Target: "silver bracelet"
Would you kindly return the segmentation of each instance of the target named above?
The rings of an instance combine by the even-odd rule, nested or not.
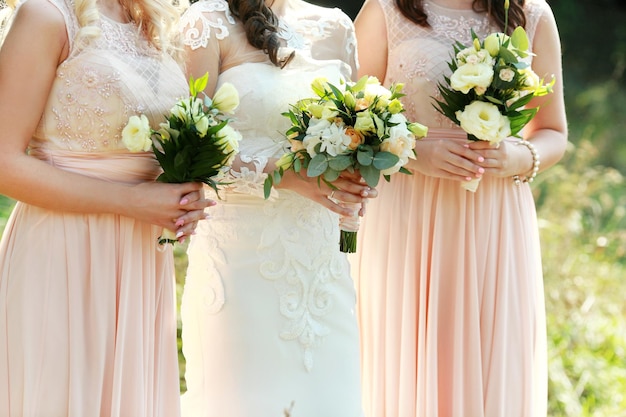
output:
[[[523,145],[527,147],[531,153],[533,162],[532,170],[529,172],[531,173],[524,176],[518,175],[513,175],[513,180],[514,184],[519,186],[522,183],[528,182],[529,183],[533,182],[534,179],[539,171],[540,161],[539,155],[534,145],[530,142],[523,139],[519,141],[518,140],[517,145]]]

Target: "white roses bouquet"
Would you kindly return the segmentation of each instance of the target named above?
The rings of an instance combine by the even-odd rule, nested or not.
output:
[[[229,125],[230,119],[225,117],[225,113],[233,113],[239,102],[238,92],[231,84],[225,83],[216,92],[213,98],[199,98],[198,94],[204,90],[208,81],[208,73],[197,79],[191,78],[189,84],[190,96],[179,101],[172,107],[165,123],[161,123],[158,131],[152,130],[145,115],[131,116],[128,123],[122,131],[122,142],[130,152],[144,152],[153,151],[163,171],[156,181],[168,183],[203,182],[218,192],[219,178],[230,165],[238,152],[241,135]],[[177,240],[170,230],[165,229],[159,240],[160,244],[173,243]]]
[[[391,174],[398,172],[409,173],[404,167],[410,158],[415,158],[414,149],[416,139],[426,136],[427,128],[419,123],[409,123],[402,113],[404,109],[400,101],[402,84],[393,84],[390,89],[384,88],[376,78],[365,76],[355,83],[342,83],[340,89],[323,78],[314,79],[311,86],[317,97],[300,100],[287,112],[282,114],[291,120],[292,125],[286,133],[291,149],[276,162],[277,170],[270,174],[265,181],[265,197],[269,196],[272,186],[279,183],[285,171],[291,169],[299,173],[305,168],[307,177],[317,177],[319,181],[324,181],[332,190],[337,189],[332,183],[345,171],[353,172],[358,171],[369,186],[374,187],[378,184],[381,174],[388,181]],[[341,219],[340,251],[350,253],[355,252],[358,226],[358,213],[354,217]]]
[[[555,80],[546,85],[533,71],[524,59],[529,56],[529,40],[523,27],[517,27],[510,36],[499,32],[491,33],[482,42],[472,30],[473,43],[469,48],[459,42],[454,45],[454,57],[448,65],[452,72],[451,77],[444,77],[446,84],[440,83],[438,87],[444,101],[436,100],[435,108],[467,132],[468,140],[484,140],[496,145],[507,137],[517,135],[521,130],[537,113],[538,108],[524,108],[532,98],[550,93]],[[478,179],[462,184],[468,191],[476,191],[478,184]],[[504,0],[507,14],[504,27],[508,27],[508,0]]]

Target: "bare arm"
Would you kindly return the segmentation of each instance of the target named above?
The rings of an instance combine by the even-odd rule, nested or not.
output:
[[[355,20],[355,27],[357,39],[357,47],[359,62],[359,78],[366,75],[376,76],[382,84],[386,75],[388,46],[386,25],[384,13],[378,0],[366,0]]]
[[[68,41],[63,17],[53,5],[43,0],[31,0],[23,4],[16,14],[14,22],[0,51],[0,124],[3,128],[0,144],[0,164],[3,168],[3,173],[0,177],[0,193],[21,201],[49,209],[85,213],[116,213],[175,230],[175,221],[190,210],[197,210],[210,205],[198,192],[198,184],[185,184],[179,185],[148,183],[135,186],[127,186],[94,179],[61,170],[26,154],[26,149],[41,117],[55,76],[58,64],[66,58],[68,51]],[[190,224],[193,219],[187,217],[185,222]]]

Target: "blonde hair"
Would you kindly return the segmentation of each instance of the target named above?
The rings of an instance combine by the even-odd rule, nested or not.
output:
[[[177,28],[180,10],[167,0],[121,0],[120,2],[127,12],[131,20],[135,22],[146,37],[157,49],[170,54],[178,58],[182,58],[182,49]],[[101,34],[98,24],[99,16],[96,0],[74,0],[74,9],[79,27],[75,42],[76,47],[81,48],[87,45]],[[14,11],[22,0],[0,0],[0,44],[9,28]],[[178,2],[182,6],[184,2]]]

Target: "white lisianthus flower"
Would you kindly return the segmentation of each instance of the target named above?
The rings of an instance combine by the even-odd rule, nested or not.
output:
[[[339,115],[338,109],[337,108],[334,102],[330,101],[327,101],[322,108],[322,113],[321,117],[324,119],[333,119]]]
[[[171,131],[172,130],[168,122],[164,122],[159,124],[160,129],[159,129],[157,133],[158,133],[162,140],[170,140],[172,136]]]
[[[463,130],[479,139],[488,141],[492,143],[498,143],[511,134],[510,123],[509,119],[505,116],[501,114],[497,107],[492,103],[480,101],[475,101],[464,107],[464,111],[458,111],[455,113]]]
[[[380,172],[384,175],[389,175],[398,172],[402,166],[406,165],[409,158],[415,158],[413,150],[415,146],[416,139],[412,132],[410,131],[405,118],[399,114],[391,116],[389,122],[398,124],[389,128],[389,137],[387,138],[381,143],[380,148],[383,151],[389,152],[399,157],[399,161],[393,166]]]
[[[204,114],[204,101],[198,98],[196,98],[191,102],[190,107],[188,113],[186,116],[187,117],[186,121],[193,119],[195,119],[195,116]]]
[[[319,96],[319,97],[323,97],[325,95],[326,89],[328,83],[328,79],[324,77],[318,77],[313,80],[311,84],[311,88],[315,94]]]
[[[385,109],[389,105],[391,96],[391,92],[380,84],[376,78],[376,83],[367,83],[364,92],[364,97],[365,101],[371,105],[377,97],[376,109]]]
[[[195,127],[201,137],[205,136],[209,127],[209,118],[203,115],[199,119],[195,121]]]
[[[171,115],[184,122],[188,122],[188,113],[185,107],[188,107],[192,105],[192,102],[185,103],[181,101],[182,102],[177,102],[170,110]]]
[[[403,108],[403,106],[399,99],[393,99],[393,100],[389,102],[388,109],[388,111],[392,114],[396,114],[402,112]]]
[[[489,53],[493,57],[498,56],[500,47],[509,39],[509,36],[500,32],[496,32],[491,34],[486,37],[483,43],[484,47]]]
[[[426,137],[426,136],[428,132],[428,127],[419,123],[415,122],[414,123],[410,123],[408,124],[408,128],[411,133],[413,133],[416,138],[421,138]]]
[[[122,129],[122,141],[126,148],[131,152],[145,152],[151,149],[152,143],[151,136],[152,132],[147,117],[144,115],[138,116],[134,115],[129,118],[127,125]]]
[[[238,92],[232,84],[225,82],[219,88],[215,93],[213,99],[213,105],[219,110],[223,113],[233,114],[235,110],[239,105],[239,97]]]
[[[236,130],[232,128],[229,124],[225,124],[216,134],[216,136],[219,140],[218,144],[224,144],[224,153],[230,153],[228,160],[223,164],[230,167],[236,155],[239,151],[239,143],[242,138],[241,134]]]
[[[473,88],[478,87],[477,94],[484,91],[492,82],[494,74],[492,66],[484,64],[467,64],[458,68],[452,75],[450,79],[450,84],[451,88],[466,94]]]
[[[293,164],[296,157],[295,153],[288,152],[284,154],[275,162],[275,165],[276,169],[281,169],[285,171],[290,168]]]
[[[540,84],[540,80],[537,74],[529,67],[520,70],[520,74],[523,80],[523,85],[522,89],[525,90],[536,91]]]
[[[368,132],[372,132],[376,130],[376,126],[374,124],[371,113],[368,111],[362,111],[357,114],[357,118],[354,127],[355,130],[362,133]]]

